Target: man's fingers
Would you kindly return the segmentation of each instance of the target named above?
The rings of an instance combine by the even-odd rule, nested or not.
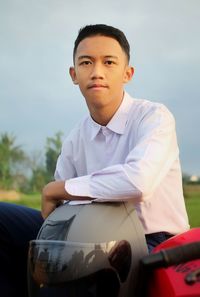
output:
[[[58,205],[54,202],[56,201],[48,201],[43,198],[42,201],[42,206],[41,213],[43,218],[46,219],[49,215],[57,206]]]

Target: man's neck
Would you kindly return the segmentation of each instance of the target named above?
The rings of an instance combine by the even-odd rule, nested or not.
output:
[[[118,109],[121,104],[121,101],[120,104],[118,104],[114,109],[112,105],[112,108],[107,107],[107,108],[105,107],[101,109],[100,108],[94,109],[96,108],[90,109],[90,114],[93,120],[97,123],[102,126],[106,126],[110,121]]]
[[[124,94],[123,94],[120,99],[115,101],[115,100],[110,104],[103,106],[88,106],[90,113],[90,114],[94,121],[100,125],[105,126],[109,123],[112,118],[117,111],[121,104],[123,100]]]

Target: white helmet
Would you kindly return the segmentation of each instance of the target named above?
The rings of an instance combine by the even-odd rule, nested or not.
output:
[[[136,212],[130,203],[111,203],[95,203],[84,205],[73,205],[65,204],[59,207],[46,219],[41,228],[36,240],[30,242],[28,261],[28,271],[29,293],[29,297],[75,297],[123,297],[132,297],[136,287],[138,279],[138,274],[139,262],[142,257],[148,254],[144,233]]]

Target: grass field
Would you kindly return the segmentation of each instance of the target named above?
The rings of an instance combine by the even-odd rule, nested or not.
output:
[[[184,187],[184,193],[186,205],[187,210],[191,227],[200,227],[200,185],[188,185]],[[19,204],[24,205],[35,208],[36,209],[40,209],[40,203],[41,197],[39,193],[35,193],[37,194],[32,194],[28,195],[22,194],[20,195],[20,199],[15,201],[10,201],[11,203],[13,202]]]
[[[188,185],[184,187],[184,193],[186,205],[186,207],[188,214],[191,227],[200,227],[200,185]]]

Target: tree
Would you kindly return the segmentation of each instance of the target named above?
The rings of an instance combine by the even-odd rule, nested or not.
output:
[[[30,192],[32,193],[37,192],[41,192],[42,188],[43,188],[47,181],[46,174],[46,170],[43,158],[42,153],[41,151],[33,151],[29,157],[29,164],[31,172],[31,175],[29,179],[29,183],[24,187],[23,192]]]
[[[26,156],[24,152],[21,148],[22,147],[15,145],[16,139],[13,135],[9,135],[8,133],[4,133],[0,135],[0,186],[5,189],[9,189],[14,183],[14,177],[15,173],[14,172],[18,164],[25,161],[26,160]]]
[[[48,137],[46,143],[46,151],[45,155],[46,159],[46,168],[48,182],[49,181],[53,179],[56,166],[57,159],[60,153],[62,144],[62,137],[63,133],[59,131],[59,132],[56,133],[54,137]]]
[[[44,167],[38,167],[32,171],[32,176],[29,184],[31,192],[41,192],[42,189],[46,183],[46,171]]]

